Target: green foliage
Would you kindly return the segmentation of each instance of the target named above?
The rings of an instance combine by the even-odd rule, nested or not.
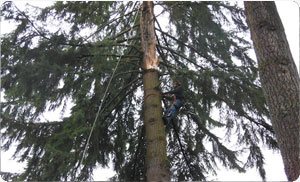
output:
[[[111,180],[145,180],[145,154],[146,150],[144,126],[142,120],[142,97],[139,91],[142,90],[142,74],[141,63],[142,57],[138,25],[139,3],[89,1],[91,2],[57,2],[52,6],[41,10],[32,8],[31,12],[21,11],[11,2],[4,3],[2,7],[2,15],[6,21],[16,22],[18,26],[13,32],[5,35],[2,40],[2,87],[5,93],[5,100],[2,104],[2,126],[5,130],[2,136],[4,150],[8,150],[13,142],[17,142],[16,157],[21,161],[27,161],[25,172],[13,179],[22,180],[90,180],[94,168],[99,165],[106,167],[111,160],[117,175]],[[256,63],[247,55],[251,44],[242,37],[247,29],[244,23],[243,10],[225,2],[157,2],[155,8],[159,5],[169,18],[169,25],[163,28],[160,16],[156,17],[157,49],[161,60],[160,69],[162,74],[160,78],[164,90],[170,90],[170,79],[175,77],[181,81],[185,89],[186,105],[177,120],[179,132],[189,164],[185,163],[179,146],[172,130],[168,131],[168,154],[173,180],[204,180],[208,177],[215,174],[219,164],[243,173],[248,167],[257,167],[264,179],[263,156],[258,146],[262,143],[273,149],[277,148],[272,128],[266,120],[268,112],[258,79]],[[40,116],[49,110],[55,110],[63,105],[62,113],[69,104],[73,105],[70,114],[60,121],[45,122],[40,120]],[[89,133],[101,101],[103,106],[87,148],[87,154],[80,163]],[[107,97],[102,101],[103,95],[116,63],[121,58],[120,64],[112,81]],[[248,154],[247,161],[241,161],[240,154]],[[236,148],[231,148],[227,142],[236,142]],[[226,132],[225,138],[219,134],[220,129]],[[219,120],[214,116],[219,111]]]

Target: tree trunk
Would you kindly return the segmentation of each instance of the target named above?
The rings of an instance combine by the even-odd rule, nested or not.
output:
[[[281,153],[285,169],[285,172],[289,181],[295,181],[299,176],[300,169],[299,150],[300,141],[299,143],[300,109],[300,103],[299,88],[300,82],[298,73],[290,51],[282,23],[278,13],[274,2],[260,1],[252,2],[244,2],[247,20],[251,32],[251,36],[254,46],[257,58],[261,82],[270,112],[271,120],[274,129]]]
[[[146,132],[146,142],[147,146],[146,159],[146,173],[147,181],[170,181],[170,176],[169,172],[166,145],[166,138],[164,126],[162,119],[162,113],[161,96],[159,88],[159,77],[157,69],[159,63],[156,54],[156,41],[154,29],[154,23],[153,2],[147,1],[142,3],[142,16],[140,20],[140,24],[142,41],[142,46],[144,54],[143,59],[143,65],[144,73],[143,77],[144,93],[144,120]]]

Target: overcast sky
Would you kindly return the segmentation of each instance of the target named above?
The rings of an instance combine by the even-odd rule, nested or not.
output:
[[[295,62],[299,72],[299,7],[296,2],[292,1],[283,0],[281,1],[276,1],[277,8],[284,26],[287,37],[293,56]],[[278,152],[268,151],[270,150],[264,150],[266,162],[267,181],[286,181],[286,177],[284,173],[282,161],[281,157]],[[260,181],[261,179],[257,170],[253,169],[244,174],[240,174],[232,171],[228,171],[221,168],[219,172],[217,177],[212,177],[210,180],[229,181]],[[24,165],[21,165],[11,158],[13,151],[3,152],[2,150],[1,155],[1,167],[0,171],[7,172],[21,172]],[[106,180],[114,174],[113,170],[107,169],[95,170],[94,180]],[[12,26],[4,22],[1,22],[0,33],[5,33],[11,30]],[[41,3],[41,1],[25,1],[34,4],[45,4],[45,0]],[[25,4],[25,3],[18,1],[17,4]],[[298,181],[300,182],[299,178]]]

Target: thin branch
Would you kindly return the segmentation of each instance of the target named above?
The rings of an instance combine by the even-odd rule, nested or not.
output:
[[[114,57],[129,58],[140,58],[139,56],[133,55],[124,55],[110,54],[100,54],[102,55],[98,54],[97,55],[97,56],[106,57]],[[82,55],[79,57],[78,58],[80,59],[89,57],[93,57],[96,55],[92,55],[92,54],[90,55]]]
[[[193,64],[197,67],[202,68],[200,69],[204,70],[206,69],[202,66],[196,63],[190,59],[186,57],[186,56],[179,53],[172,49],[167,46],[167,47],[159,45],[157,45],[161,48],[169,51],[173,54],[175,54],[184,59]],[[179,62],[180,64],[184,64],[182,62],[176,61]]]
[[[115,109],[119,107],[122,102],[123,102],[126,97],[140,86],[142,85],[142,82],[140,82],[140,83],[131,88],[130,90],[125,93],[121,99],[117,103],[113,105],[111,110],[107,112],[108,114],[102,119],[105,120],[106,120],[112,112]],[[104,104],[107,106],[103,108],[107,108],[110,104],[111,104],[116,101],[114,100],[120,96],[120,94],[124,93],[124,92],[127,87],[127,86],[123,88],[122,89],[112,100],[109,100],[111,101],[107,104]],[[107,124],[107,127],[111,125],[114,119],[113,118],[111,122]],[[101,115],[104,111],[104,109],[100,112]],[[139,78],[135,79],[138,81],[141,79]]]
[[[160,56],[163,61],[164,62],[161,62],[159,63],[165,66],[174,70],[175,70],[177,69],[173,66],[169,64],[168,63],[167,59],[166,59],[165,55],[162,50],[161,50],[159,46],[156,46],[158,52]],[[160,45],[159,37],[158,36],[156,32],[155,31],[156,40],[157,38],[158,45]]]
[[[142,144],[143,138],[145,134],[145,127],[143,124],[139,129],[139,130],[138,134],[139,132],[138,143],[137,148],[134,155],[134,163],[133,167],[134,173],[134,179],[136,176],[136,170],[137,172],[136,165],[139,160],[140,161],[137,157],[138,157],[138,153],[142,151],[139,150]],[[133,180],[137,180],[137,181],[141,179],[135,179]]]
[[[158,24],[159,29],[155,29],[162,33],[162,35],[163,39],[166,44],[166,46],[163,46],[159,44],[157,45],[164,49],[169,51],[174,58],[175,60],[176,61],[182,64],[182,63],[177,60],[175,55],[174,54],[178,55],[178,56],[183,58],[184,59],[185,59],[196,66],[196,67],[200,67],[201,69],[205,69],[200,65],[198,64],[194,61],[181,54],[180,54],[169,47],[169,45],[167,41],[167,40],[164,35],[170,35],[168,34],[163,32],[161,27],[158,21],[156,19],[157,26]],[[177,42],[179,42],[186,46],[189,46],[180,41]],[[176,41],[177,39],[173,37]]]
[[[121,72],[115,75],[115,77],[117,77],[121,75],[132,73],[138,73],[142,74],[142,71],[138,70],[128,70],[130,71],[122,72]]]
[[[201,57],[205,58],[207,60],[213,61],[212,58],[209,58],[202,53],[197,50],[197,49],[192,46],[181,41],[177,39],[173,36],[165,32],[164,33],[161,29],[157,29],[156,27],[156,31],[157,30],[163,35],[165,35],[169,37],[175,41],[181,44],[182,44],[188,48],[196,53]]]
[[[104,24],[100,27],[93,33],[85,39],[86,41],[93,36],[98,33],[104,28],[115,21],[116,21],[121,18],[124,17],[125,17],[132,14],[132,13],[136,11],[138,12],[139,11],[135,9],[130,12],[127,12],[129,13],[122,15],[124,16],[120,16],[116,18],[115,18]]]
[[[39,35],[44,38],[48,40],[50,40],[50,38],[46,37],[34,24],[25,13],[26,12],[21,11],[16,5],[14,5],[18,12],[26,18],[31,25],[36,31],[38,34]]]
[[[124,91],[128,89],[128,87],[140,80],[140,77],[137,77],[137,78],[133,80],[122,88],[120,90],[115,96],[116,97],[113,97],[107,104],[103,105],[107,107],[103,107],[103,110],[99,113],[102,113],[104,110],[104,108],[108,107],[111,103],[115,101],[115,99],[119,97],[123,92],[124,94]],[[102,101],[105,102],[107,101]]]
[[[134,25],[134,26],[124,30],[115,36],[108,39],[110,39],[115,40],[116,38],[121,36],[128,32],[129,32],[135,28],[139,26],[139,24],[138,24]]]
[[[126,39],[120,40],[116,42],[101,44],[95,45],[98,47],[115,47],[113,46],[118,47],[116,46],[123,47],[130,47],[135,49],[136,51],[141,52],[141,50],[137,47],[133,45],[126,44],[122,44],[120,43],[132,40],[138,40],[135,38],[131,38],[133,39]]]
[[[4,122],[4,121],[11,124],[15,124],[19,125],[23,127],[31,127],[48,126],[55,126],[60,125],[64,123],[64,121],[55,121],[39,122],[31,122],[33,121],[25,122],[24,120],[20,121],[17,120],[12,118],[7,117],[4,115],[2,115],[2,122]]]
[[[214,96],[222,101],[227,104],[228,107],[233,110],[237,112],[239,115],[244,117],[250,121],[250,122],[254,123],[258,126],[262,126],[266,129],[272,133],[274,133],[274,131],[272,127],[272,126],[267,123],[264,122],[260,123],[256,121],[245,112],[242,108],[238,108],[227,99],[224,98],[219,96],[220,95],[214,94]]]

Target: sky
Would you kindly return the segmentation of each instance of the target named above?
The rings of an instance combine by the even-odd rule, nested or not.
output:
[[[284,0],[276,1],[276,5],[280,16],[284,26],[286,35],[288,40],[293,57],[296,64],[299,72],[299,26],[299,3],[296,3],[296,1]],[[284,173],[282,161],[280,154],[276,152],[265,149],[263,152],[265,156],[265,161],[266,165],[265,167],[267,175],[267,181],[286,181],[286,177]],[[210,180],[227,181],[261,181],[258,170],[254,169],[247,171],[247,173],[240,173],[232,171],[228,171],[220,166],[220,171],[218,171],[218,175],[210,178]],[[6,152],[1,151],[0,166],[0,171],[7,172],[20,172],[23,170],[24,164],[20,164],[15,161],[11,157],[14,151],[10,150]],[[100,169],[95,170],[94,177],[95,181],[107,180],[115,174],[111,169]],[[0,30],[1,34],[8,32],[13,26],[1,21]],[[33,2],[38,5],[39,4],[45,4],[45,1],[30,1],[30,5]],[[49,113],[51,114],[45,115],[45,117],[53,117],[53,114]],[[296,181],[300,182],[300,178]],[[0,177],[0,182],[3,181]],[[19,0],[18,3],[22,3]]]

